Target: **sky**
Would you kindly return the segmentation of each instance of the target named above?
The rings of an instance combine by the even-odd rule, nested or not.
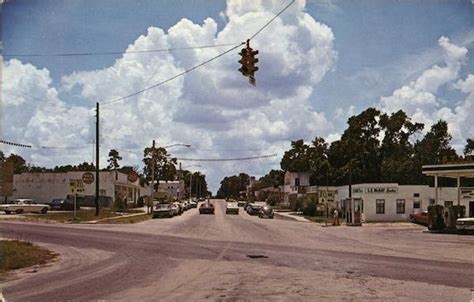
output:
[[[456,149],[461,152],[466,139],[474,135],[474,5],[471,1],[325,0],[298,0],[251,41],[251,47],[259,50],[257,86],[253,87],[238,71],[239,48],[181,77],[120,102],[106,103],[166,80],[227,50],[233,46],[145,53],[126,52],[226,44],[236,45],[249,38],[289,2],[282,0],[169,0],[78,0],[70,1],[48,0],[14,0],[3,4],[2,19],[3,63],[2,67],[3,135],[5,140],[34,145],[29,149],[2,145],[4,153],[14,152],[24,157],[31,164],[50,167],[93,160],[94,110],[96,102],[101,102],[101,166],[105,165],[108,151],[115,147],[122,154],[122,165],[141,165],[142,151],[154,138],[160,146],[178,143],[192,144],[191,148],[177,147],[169,149],[173,156],[184,158],[234,158],[273,154],[278,156],[252,161],[226,162],[202,162],[198,168],[195,162],[182,161],[183,166],[206,173],[212,191],[216,192],[223,177],[243,172],[259,177],[279,167],[280,159],[292,140],[301,139],[309,141],[318,135],[330,142],[338,139],[345,128],[348,117],[372,106],[389,113],[403,108],[415,121],[425,123],[425,131],[440,118],[446,120]],[[21,56],[29,54],[85,53],[112,52],[116,55],[70,56]]]

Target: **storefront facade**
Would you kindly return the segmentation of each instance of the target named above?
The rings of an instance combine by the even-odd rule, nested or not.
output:
[[[95,172],[77,172],[55,173],[50,172],[42,173],[24,173],[13,176],[13,196],[9,199],[24,198],[30,198],[34,199],[38,202],[48,202],[53,199],[63,199],[73,194],[77,194],[80,197],[86,197],[95,196]],[[140,187],[138,179],[133,182],[130,181],[128,175],[120,172],[112,171],[101,171],[99,175],[99,188],[100,186],[99,196],[108,198],[113,203],[118,196],[129,203],[136,203],[138,199],[142,194],[143,188]]]

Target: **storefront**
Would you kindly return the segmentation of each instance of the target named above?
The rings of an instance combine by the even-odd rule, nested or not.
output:
[[[53,199],[59,199],[66,198],[72,194],[76,194],[84,200],[88,200],[95,196],[95,172],[77,172],[55,173],[50,172],[44,173],[24,173],[13,176],[13,195],[10,199],[23,198],[32,198],[39,202],[48,202]],[[107,204],[113,204],[117,197],[127,200],[127,203],[136,203],[141,195],[143,195],[144,188],[140,187],[138,179],[130,179],[129,175],[120,172],[112,171],[101,171],[99,175],[99,196],[103,199],[108,200]]]
[[[361,201],[361,217],[362,221],[408,221],[410,214],[427,210],[428,206],[435,203],[435,189],[431,187],[422,185],[399,185],[395,183],[380,183],[376,184],[357,184],[352,186],[352,197]],[[343,186],[336,189],[338,193],[336,198],[340,206],[344,211],[345,200],[349,198],[349,186]],[[439,198],[448,202],[454,199],[456,192],[456,188],[443,188],[439,193]]]

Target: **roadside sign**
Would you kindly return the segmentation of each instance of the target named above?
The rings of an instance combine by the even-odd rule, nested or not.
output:
[[[90,172],[85,172],[87,173],[84,173],[82,177],[82,181],[87,184],[92,184],[94,181],[94,174]]]
[[[75,193],[84,192],[85,188],[84,189],[84,184],[82,179],[70,179],[70,189],[71,193]]]

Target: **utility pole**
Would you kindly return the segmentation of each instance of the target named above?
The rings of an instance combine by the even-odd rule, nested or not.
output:
[[[152,194],[151,201],[153,207],[153,202],[155,195],[155,157],[155,140],[153,140],[152,143],[152,158],[151,156],[152,164]],[[147,214],[149,210],[149,207],[147,207]]]
[[[95,192],[95,203],[96,211],[95,215],[98,216],[99,214],[99,193],[100,189],[99,184],[99,102],[97,102],[96,105],[96,172],[95,170],[96,178],[95,176],[96,181]]]
[[[190,196],[189,200],[191,203],[192,199],[192,171],[190,171]]]

